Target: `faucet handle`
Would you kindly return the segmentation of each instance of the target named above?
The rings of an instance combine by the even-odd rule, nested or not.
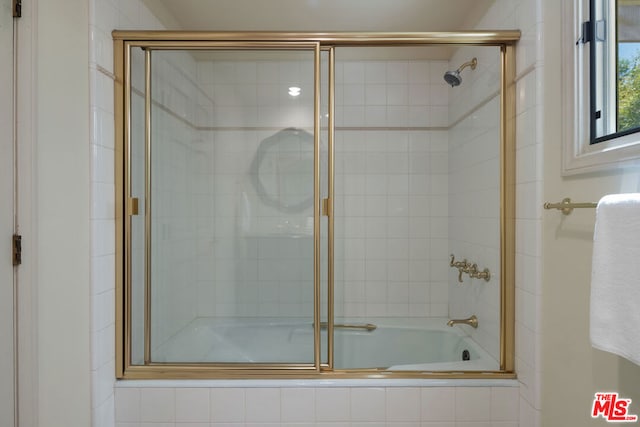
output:
[[[489,281],[491,277],[490,272],[488,268],[486,268],[482,271],[478,271],[476,270],[471,277],[474,278],[483,279],[488,282]]]
[[[458,277],[458,281],[459,283],[463,283],[462,275],[469,272],[469,267],[470,265],[466,259],[464,259],[461,261],[455,261],[455,257],[452,253],[450,256],[450,267],[457,268],[459,272]]]
[[[474,277],[478,270],[477,269],[477,264],[475,263],[471,264],[467,264],[464,269],[464,272],[470,275],[470,277]]]

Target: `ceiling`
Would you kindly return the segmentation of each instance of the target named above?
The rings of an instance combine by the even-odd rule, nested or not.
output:
[[[147,0],[146,4],[156,12],[170,29],[191,30],[235,31],[252,30],[275,31],[451,31],[471,29],[492,4],[494,0]]]
[[[169,30],[248,31],[306,31],[317,32],[340,31],[397,32],[442,31],[471,30],[495,0],[142,0]],[[449,47],[421,48],[421,57],[448,59],[452,51]]]

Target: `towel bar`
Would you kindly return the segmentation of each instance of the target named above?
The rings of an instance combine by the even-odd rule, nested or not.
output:
[[[592,203],[588,202],[578,203],[571,202],[571,198],[565,198],[559,203],[555,203],[545,202],[543,206],[545,210],[546,209],[554,209],[561,210],[564,215],[568,215],[576,208],[593,208],[597,207],[597,203]]]

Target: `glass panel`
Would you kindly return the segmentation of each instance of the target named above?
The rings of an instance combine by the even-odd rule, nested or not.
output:
[[[158,362],[314,363],[313,309],[314,91],[314,53],[310,51],[152,51],[152,128],[151,341],[151,361]]]
[[[638,91],[640,84],[640,5],[637,1],[625,0],[618,0],[617,21],[618,34],[618,133],[640,127],[640,95]]]
[[[591,6],[593,41],[591,45],[591,112],[592,116],[591,125],[592,141],[597,142],[613,138],[619,134],[631,133],[640,128],[640,100],[637,89],[640,82],[640,14],[640,6],[636,1],[626,0],[591,0]]]
[[[429,167],[426,178],[429,182],[427,200],[429,212],[429,315],[447,333],[442,346],[450,342],[452,331],[460,341],[453,340],[456,369],[483,370],[500,370],[501,330],[501,189],[501,146],[500,96],[501,60],[500,49],[491,47],[462,47],[450,58],[447,70],[454,70],[473,58],[477,58],[477,68],[466,67],[460,74],[463,82],[457,87],[447,87],[448,119],[448,131],[446,135],[436,131],[429,132]],[[464,324],[448,327],[447,313],[449,319],[467,319],[477,316],[477,328]],[[457,262],[467,260],[467,267],[461,271],[450,266],[449,254],[454,254]],[[436,82],[443,77],[437,67],[431,76]],[[442,246],[447,235],[448,253],[443,255]],[[473,274],[490,272],[488,280]],[[438,165],[447,156],[447,168]],[[410,191],[416,191],[414,186],[410,184]],[[414,163],[411,167],[422,167]]]
[[[460,47],[454,52],[440,48],[336,48],[336,222],[335,249],[336,324],[348,325],[335,330],[335,369],[362,368],[380,368],[432,370],[499,370],[500,348],[500,54],[498,48]],[[478,270],[489,268],[492,274],[490,281],[464,276],[462,284],[458,283],[458,271],[449,267],[449,253],[477,264]],[[477,66],[465,68],[458,73],[459,85],[451,88],[443,77],[448,70],[454,70],[477,57]],[[448,318],[465,319],[474,315],[480,320],[478,330],[466,325],[447,327]],[[462,364],[464,349],[473,363]]]
[[[615,39],[615,34],[610,31],[615,31],[614,18],[611,14],[611,8],[614,2],[607,0],[594,0],[591,12],[593,41],[590,45],[592,58],[591,71],[593,80],[591,97],[592,125],[592,137],[595,138],[611,134],[616,132],[616,123],[615,100],[616,94],[614,77],[615,67],[615,48],[613,44]]]
[[[131,180],[130,187],[131,197],[139,199],[139,214],[130,217],[131,225],[131,309],[132,317],[131,358],[132,364],[144,364],[144,358],[145,264],[145,156],[145,53],[142,48],[131,48],[131,123],[130,144]]]
[[[321,126],[320,133],[320,149],[321,199],[328,198],[328,166],[329,162],[328,153],[329,129],[328,127],[329,111],[328,106],[329,86],[328,82],[329,64],[329,52],[325,50],[321,52],[320,61],[320,122]],[[325,364],[328,363],[328,343],[327,330],[325,326],[329,318],[328,307],[328,247],[329,243],[328,236],[328,217],[323,215],[320,223],[321,264],[320,268],[321,274],[321,320],[322,324],[321,333],[321,363]]]

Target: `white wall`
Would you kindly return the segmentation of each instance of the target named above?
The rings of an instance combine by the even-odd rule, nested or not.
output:
[[[593,420],[590,415],[595,392],[618,391],[623,398],[632,398],[631,413],[640,414],[640,367],[612,354],[592,349],[589,338],[589,307],[592,245],[595,211],[591,209],[576,210],[565,218],[558,210],[543,213],[542,255],[543,263],[541,312],[542,376],[542,425],[607,425],[606,421],[601,418]],[[545,34],[542,60],[547,64],[557,64],[546,67],[544,75],[544,127],[543,131],[544,149],[544,201],[558,201],[567,196],[576,201],[596,202],[606,194],[633,192],[640,192],[640,168],[627,168],[567,177],[561,175],[562,144],[570,141],[562,141],[561,102],[562,85],[561,52],[561,6],[558,1],[545,0],[544,5]]]
[[[84,427],[90,424],[90,329],[89,294],[91,281],[89,255],[96,242],[90,239],[90,161],[92,157],[89,142],[89,77],[87,65],[89,61],[88,4],[83,0],[65,0],[53,2],[45,1],[28,4],[37,11],[35,82],[35,144],[33,162],[34,186],[34,224],[37,248],[33,254],[37,261],[35,283],[37,298],[37,409],[39,426],[70,426]]]

